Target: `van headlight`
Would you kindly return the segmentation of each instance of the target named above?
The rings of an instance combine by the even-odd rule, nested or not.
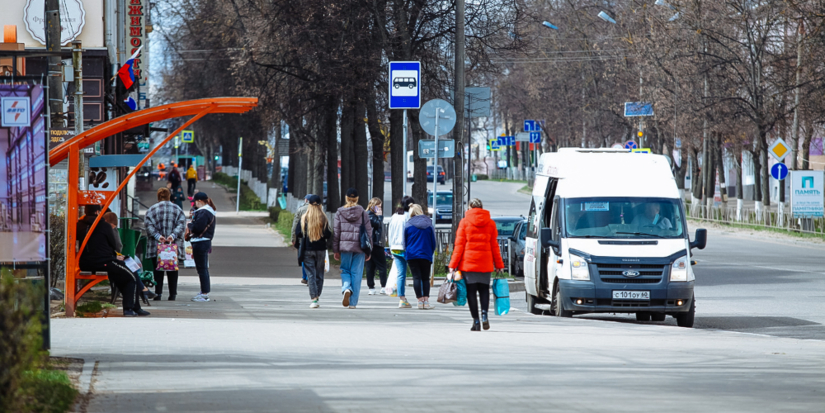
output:
[[[671,267],[670,280],[672,282],[687,282],[687,258],[688,257],[684,256],[674,261]]]
[[[570,254],[570,258],[571,278],[574,280],[580,280],[589,281],[590,279],[589,267],[587,262],[583,258],[573,254]]]

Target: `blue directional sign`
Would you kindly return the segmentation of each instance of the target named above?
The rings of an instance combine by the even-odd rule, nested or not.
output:
[[[637,149],[638,147],[635,141],[630,140],[625,143],[624,148],[630,150]]]
[[[535,144],[540,143],[541,143],[541,132],[531,132],[530,134],[530,138],[529,143]]]
[[[389,62],[389,105],[390,109],[419,109],[421,106],[421,62],[403,61],[401,62]]]
[[[786,178],[788,174],[788,167],[783,163],[775,163],[771,168],[771,174],[773,178],[778,180],[782,180]]]
[[[535,129],[536,125],[536,121],[534,120],[524,120],[524,131],[527,132],[531,132],[537,130]]]
[[[515,136],[501,136],[503,137],[498,137],[498,145],[501,146],[515,146],[516,139]]]
[[[654,116],[653,108],[653,104],[649,102],[626,102],[624,109],[624,117],[643,117]]]

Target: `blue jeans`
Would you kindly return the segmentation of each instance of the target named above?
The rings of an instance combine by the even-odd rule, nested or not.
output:
[[[208,269],[208,254],[211,247],[211,240],[206,240],[204,241],[192,242],[193,253],[193,257],[199,277],[200,283],[200,292],[204,294],[209,294],[211,290],[210,277]]]
[[[357,306],[361,286],[365,261],[365,254],[361,253],[345,252],[341,252],[341,263],[340,268],[342,272],[341,276],[342,280],[342,293],[347,290],[351,290],[352,294],[350,298],[350,306]]]
[[[397,293],[398,297],[405,297],[405,289],[407,270],[407,264],[405,256],[400,255],[392,254],[397,272]]]
[[[307,274],[303,264],[302,262],[302,278],[303,280],[307,280]]]

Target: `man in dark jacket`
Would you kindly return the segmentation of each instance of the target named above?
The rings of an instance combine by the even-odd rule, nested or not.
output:
[[[116,240],[112,227],[105,222],[101,220],[92,232],[80,258],[79,264],[82,271],[106,272],[110,282],[116,286],[123,296],[123,313],[124,317],[145,316],[151,314],[141,309],[139,300],[137,300],[138,288],[137,276],[123,263],[123,256],[116,253]],[[77,223],[78,234],[83,233],[84,238],[89,229],[94,222],[101,210],[100,206],[87,204],[84,208],[85,217]],[[78,244],[82,245],[83,239],[78,235]]]
[[[382,203],[381,199],[377,198],[372,198],[369,203],[368,210],[370,221],[373,230],[372,249],[370,256],[373,258],[366,262],[366,272],[369,295],[375,295],[375,273],[377,269],[381,285],[380,294],[386,294],[384,289],[387,282],[387,268],[384,250],[383,218]]]

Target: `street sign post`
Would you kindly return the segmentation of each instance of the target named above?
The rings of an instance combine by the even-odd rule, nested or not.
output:
[[[541,132],[531,132],[529,135],[529,143],[537,144],[541,143]]]
[[[768,151],[777,161],[782,162],[786,156],[789,151],[789,147],[784,141],[783,139],[779,138],[769,147]]]
[[[627,141],[624,145],[624,148],[629,150],[633,150],[638,148],[638,147],[635,141],[629,140],[631,141]]]
[[[489,139],[491,151],[500,151],[501,149],[498,139]]]
[[[193,143],[194,141],[194,131],[192,130],[183,130],[181,134],[181,139],[183,143]]]
[[[624,117],[647,117],[654,116],[653,108],[652,103],[648,102],[625,102],[624,111]]]
[[[408,170],[406,151],[407,145],[407,109],[419,109],[421,106],[421,66],[420,62],[414,61],[399,61],[397,62],[389,62],[389,105],[390,109],[403,109],[403,121],[402,144],[404,154],[403,157],[404,170],[402,174],[405,196],[407,193],[407,180],[403,179],[406,175]]]
[[[451,104],[441,99],[433,99],[424,104],[419,113],[419,121],[423,130],[429,134],[434,135],[434,148],[439,148],[439,135],[447,134],[452,130],[456,122],[456,112]],[[437,217],[437,183],[438,179],[435,175],[438,171],[438,165],[437,158],[434,158],[433,181],[433,222]],[[453,142],[452,151],[454,154],[454,140]]]
[[[541,124],[535,120],[524,120],[524,131],[527,132],[541,131]]]

